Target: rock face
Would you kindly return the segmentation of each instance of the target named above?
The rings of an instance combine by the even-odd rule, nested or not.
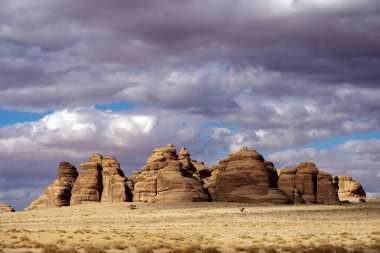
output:
[[[360,202],[366,200],[366,194],[363,188],[360,183],[352,179],[352,177],[348,176],[339,176],[338,179],[339,185],[339,189],[338,194],[340,201]]]
[[[0,204],[0,213],[4,213],[15,212],[15,211],[10,205],[4,204]]]
[[[71,192],[74,184],[78,176],[78,173],[75,167],[71,164],[67,162],[61,162],[58,169],[58,173],[55,181],[45,189],[44,193],[34,201],[24,210],[41,209],[39,208],[55,207],[66,206],[70,205]]]
[[[277,174],[271,162],[266,162],[261,154],[254,150],[248,150],[245,146],[239,151],[228,156],[228,157],[220,161],[217,170],[215,193],[215,200],[225,202],[261,203],[283,204],[291,202],[284,192],[277,188]]]
[[[303,162],[298,164],[297,168],[297,172],[295,178],[295,186],[304,203],[315,203],[316,201],[317,185],[317,175],[319,171],[313,162]]]
[[[337,192],[336,187],[334,184],[332,175],[328,173],[321,171],[320,171],[317,176],[317,189],[316,202],[322,204],[332,204],[340,202],[338,196]]]
[[[70,205],[74,205],[91,202],[99,202],[101,198],[102,188],[101,164],[92,157],[89,162],[85,162],[80,164],[81,171],[73,187],[72,191],[72,195]]]
[[[287,196],[291,199],[293,203],[314,203],[329,204],[338,203],[339,201],[336,189],[336,185],[334,184],[332,175],[325,172],[320,172],[314,162],[302,162],[295,168],[287,167],[280,171],[280,176],[278,182],[278,187],[285,192]]]
[[[217,178],[219,173],[218,168],[218,166],[213,166],[211,169],[211,173],[210,177],[205,178],[204,181],[204,186],[208,191],[213,201],[216,197],[216,186]]]
[[[170,144],[165,147],[154,149],[152,156],[148,158],[146,165],[142,167],[142,171],[135,179],[133,199],[134,202],[183,202],[206,201],[210,198],[199,177],[193,174],[196,170],[194,166],[191,162],[190,155],[184,147],[180,153],[180,157],[177,156],[176,150],[173,145]]]
[[[110,156],[105,156],[102,161],[102,181],[103,189],[101,197],[101,202],[119,202],[130,201],[132,198],[132,193],[130,189],[127,184],[127,179],[125,178],[123,173],[118,162],[114,157]]]
[[[293,203],[303,203],[303,201],[298,192],[295,185],[295,180],[297,169],[295,168],[287,167],[282,170],[281,170],[278,182],[278,188],[284,191],[284,192],[290,199]]]

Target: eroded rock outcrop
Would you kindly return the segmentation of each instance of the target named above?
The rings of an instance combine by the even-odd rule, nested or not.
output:
[[[10,205],[6,204],[0,204],[0,213],[4,213],[15,212],[15,211]]]
[[[295,188],[296,188],[304,203],[316,203],[317,183],[317,175],[319,171],[313,162],[302,162],[298,164],[297,168],[297,172],[295,178]]]
[[[277,171],[275,171],[272,162],[265,162],[263,156],[255,150],[250,150],[244,146],[240,151],[231,154],[226,158],[220,161],[218,166],[216,169],[218,170],[216,179],[215,196],[215,201],[230,202],[258,203],[281,204],[290,203],[290,201],[284,192],[277,188]]]
[[[338,181],[339,187],[338,194],[340,201],[359,202],[365,202],[366,200],[366,194],[361,184],[353,179],[352,177],[348,176],[340,176],[338,177]]]
[[[177,155],[176,150],[173,145],[170,144],[165,147],[154,149],[152,156],[148,158],[146,165],[142,167],[142,171],[135,179],[133,201],[138,202],[183,202],[206,201],[210,198],[199,177],[194,175],[195,169],[191,162],[190,155],[185,149],[181,149],[180,160]]]
[[[116,159],[112,156],[107,156],[102,159],[102,184],[103,190],[101,196],[101,202],[117,202],[132,201],[132,193],[127,183],[127,178],[124,177],[124,172],[120,169],[120,165]]]
[[[215,201],[216,193],[216,186],[217,178],[219,173],[218,168],[218,166],[214,166],[209,170],[211,171],[211,175],[210,176],[203,179],[204,183],[204,186],[208,191],[213,201],[214,199]]]
[[[278,182],[278,188],[284,191],[285,194],[290,198],[293,203],[303,203],[303,201],[298,192],[295,185],[295,180],[297,169],[295,168],[287,167],[280,171],[280,174]]]
[[[322,204],[332,204],[339,203],[339,200],[337,192],[336,187],[334,183],[332,175],[326,172],[322,171],[320,171],[317,176],[317,189],[316,202]]]
[[[74,205],[91,202],[99,202],[101,198],[102,188],[102,179],[101,172],[102,168],[100,163],[91,158],[88,162],[81,163],[80,166],[81,171],[73,187],[72,191],[72,195],[70,203],[72,205]]]
[[[293,203],[314,203],[329,204],[338,203],[339,201],[332,175],[328,173],[320,171],[313,162],[302,162],[295,168],[287,167],[280,171],[278,183],[279,188],[285,192],[287,196],[291,199]]]
[[[70,205],[70,201],[72,189],[75,182],[78,176],[78,173],[75,167],[71,164],[67,162],[61,162],[59,166],[57,176],[55,181],[45,189],[44,193],[31,203],[31,205],[24,210],[39,209],[41,208],[67,206]]]

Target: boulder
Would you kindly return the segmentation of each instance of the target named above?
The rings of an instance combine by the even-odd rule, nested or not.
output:
[[[231,154],[226,158],[220,161],[217,168],[218,174],[216,178],[215,195],[215,200],[223,202],[263,203],[274,204],[285,204],[290,202],[290,200],[283,191],[280,190],[276,187],[278,178],[277,174],[272,163],[268,162],[266,163],[262,155],[255,150],[250,150],[244,146],[240,151]]]
[[[73,187],[72,191],[72,195],[70,205],[74,205],[91,202],[99,202],[101,198],[102,188],[102,177],[101,172],[102,168],[100,163],[91,159],[89,162],[85,162],[80,164],[81,171]]]
[[[359,182],[355,181],[352,177],[348,176],[339,176],[339,189],[338,193],[339,199],[340,201],[359,202],[365,202],[366,198],[366,194],[363,188]]]
[[[66,206],[70,205],[71,192],[74,184],[78,176],[78,173],[75,167],[71,164],[67,162],[61,162],[59,165],[57,176],[55,181],[45,189],[44,193],[31,203],[31,205],[24,210],[38,209],[42,208],[55,207]]]
[[[317,189],[316,202],[322,204],[334,204],[339,203],[338,192],[336,191],[336,187],[334,184],[332,175],[328,173],[321,171],[320,171],[317,176]]]
[[[120,169],[120,165],[116,159],[112,156],[107,156],[102,159],[102,186],[103,190],[101,196],[101,202],[123,202],[132,200],[132,193],[127,183],[128,179],[124,177],[124,172]]]
[[[15,211],[10,205],[4,204],[0,204],[0,213],[4,213],[15,212]]]
[[[135,179],[133,201],[138,202],[160,202],[164,203],[177,202],[183,202],[206,201],[210,198],[200,178],[194,175],[195,169],[190,160],[190,155],[185,148],[181,148],[180,157],[177,156],[176,150],[172,144],[168,144],[167,146],[160,148],[154,149],[152,156],[148,158],[146,165],[142,166],[142,171]]]

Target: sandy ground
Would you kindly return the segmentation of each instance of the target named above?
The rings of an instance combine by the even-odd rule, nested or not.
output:
[[[9,248],[39,248],[46,244],[51,243],[63,247],[73,247],[82,251],[86,246],[91,245],[105,249],[111,252],[117,249],[132,252],[167,251],[174,248],[185,248],[192,245],[198,248],[216,247],[225,252],[246,251],[250,248],[266,249],[270,247],[274,248],[279,252],[286,252],[296,248],[310,248],[320,245],[332,245],[336,247],[344,247],[350,250],[356,249],[365,252],[380,252],[380,203],[371,203],[336,205],[300,205],[278,206],[258,206],[246,204],[222,203],[153,204],[137,203],[135,209],[130,208],[131,203],[95,203],[75,206],[0,214],[0,247],[2,252],[14,252],[18,250]],[[40,249],[31,251],[40,252]]]

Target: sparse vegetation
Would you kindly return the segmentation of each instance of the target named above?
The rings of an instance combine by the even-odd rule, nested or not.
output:
[[[150,247],[138,247],[137,250],[138,253],[152,253],[154,250],[154,248]]]
[[[277,250],[276,249],[272,247],[269,247],[265,249],[265,253],[277,253]]]
[[[201,251],[201,253],[221,253],[221,252],[218,248],[214,247],[205,247],[207,248],[203,248]]]
[[[105,249],[103,248],[105,247],[96,246],[92,245],[88,245],[90,246],[86,246],[84,249],[84,252],[87,253],[106,253]]]
[[[19,241],[24,242],[28,242],[31,240],[25,235],[24,235],[20,237],[19,240]]]

